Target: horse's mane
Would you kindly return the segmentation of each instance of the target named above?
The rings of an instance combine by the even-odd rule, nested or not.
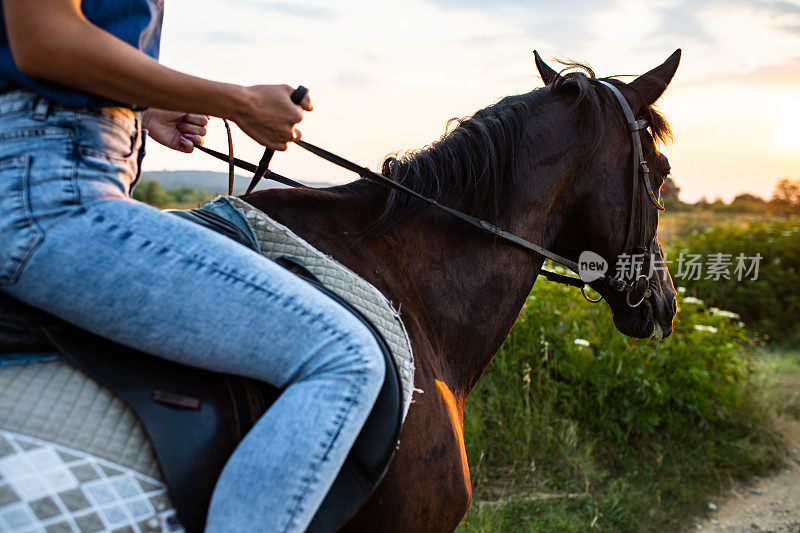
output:
[[[585,125],[585,142],[591,156],[601,143],[604,124],[603,107],[609,105],[619,105],[609,91],[598,83],[593,70],[587,65],[576,62],[564,62],[566,69],[551,85],[524,94],[506,97],[468,117],[450,119],[445,133],[440,139],[421,149],[387,157],[382,164],[382,174],[424,195],[460,209],[474,216],[494,221],[499,217],[502,200],[513,193],[515,181],[514,168],[524,127],[535,106],[550,96],[571,95]],[[403,193],[390,191],[381,214],[371,228],[371,232],[380,233],[401,221],[424,205]],[[657,110],[650,108],[648,116],[654,138],[662,142],[670,137],[669,124]],[[453,123],[457,126],[450,130]]]

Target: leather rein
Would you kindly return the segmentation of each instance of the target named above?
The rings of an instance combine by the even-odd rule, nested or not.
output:
[[[303,140],[295,140],[294,143],[308,151],[334,164],[357,174],[362,178],[392,190],[399,191],[454,216],[479,229],[509,243],[544,257],[579,274],[578,263],[548,250],[541,246],[509,232],[493,224],[442,204],[380,174]],[[637,209],[641,210],[645,203],[640,201],[639,187],[640,171],[651,204],[659,210],[664,209],[657,200],[650,184],[649,171],[641,145],[640,131],[648,127],[647,121],[636,119],[626,99],[616,87],[606,81],[597,80],[611,90],[623,111],[631,136],[633,160],[633,180],[631,210],[624,250],[629,250],[631,242],[636,241],[635,251],[647,251],[646,228],[639,224],[639,235],[633,238],[636,228],[635,222]],[[307,188],[307,186],[267,169],[275,150],[267,148],[258,165],[238,159],[233,156],[233,144],[229,123],[224,119],[228,141],[228,155],[199,145],[194,146],[203,152],[228,163],[229,167],[228,193],[233,195],[234,166],[255,173],[245,193],[249,195],[261,179],[270,179],[288,186]],[[637,307],[653,294],[647,276],[641,273],[633,283],[621,278],[605,274],[597,279],[607,282],[614,290],[626,293],[626,302],[632,308]],[[546,270],[542,267],[539,272],[550,281],[580,288],[585,299],[593,303],[599,302],[603,298],[590,299],[584,289],[589,284],[581,279]],[[301,86],[290,96],[293,102],[298,105],[308,91]],[[636,303],[631,303],[631,295],[635,295]]]

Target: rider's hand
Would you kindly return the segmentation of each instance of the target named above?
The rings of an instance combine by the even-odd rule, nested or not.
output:
[[[142,127],[148,130],[148,136],[165,146],[181,152],[191,153],[196,145],[203,145],[203,136],[207,134],[205,127],[209,120],[208,116],[200,114],[194,114],[150,108],[143,113]]]
[[[260,85],[246,88],[245,92],[246,96],[245,103],[236,115],[231,117],[246,134],[264,146],[272,149],[281,151],[286,150],[288,142],[300,138],[300,132],[294,129],[294,125],[301,121],[303,117],[303,110],[308,111],[313,110],[308,92],[299,105],[292,103],[290,97],[294,89],[287,85]]]

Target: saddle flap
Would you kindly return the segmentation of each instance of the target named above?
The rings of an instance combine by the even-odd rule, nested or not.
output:
[[[216,481],[225,463],[241,437],[239,424],[228,377],[164,360],[123,346],[62,323],[45,328],[47,335],[62,355],[75,365],[123,398],[138,416],[153,446],[161,470],[165,477],[180,520],[187,531],[203,531],[207,510]],[[154,401],[154,394],[193,401],[197,408],[190,409],[167,402]]]

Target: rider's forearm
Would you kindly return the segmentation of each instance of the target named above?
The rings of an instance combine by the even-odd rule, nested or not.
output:
[[[250,104],[246,87],[210,81],[175,71],[161,65],[155,60],[86,20],[76,0],[4,0],[3,4],[12,54],[19,69],[25,74],[63,84],[118,101],[133,104],[234,118],[245,110]]]

